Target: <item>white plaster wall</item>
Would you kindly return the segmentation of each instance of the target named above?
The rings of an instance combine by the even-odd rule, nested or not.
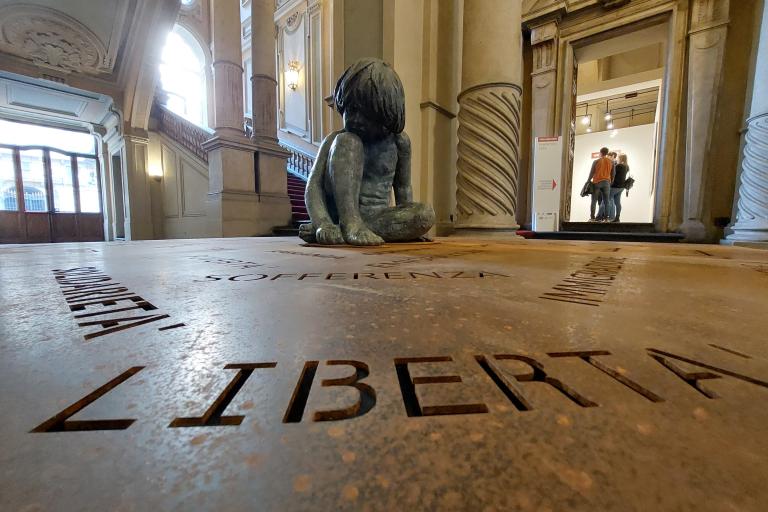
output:
[[[580,135],[576,137],[571,198],[571,222],[583,222],[589,220],[590,197],[580,197],[581,189],[588,178],[593,160],[593,153],[598,153],[603,146],[628,156],[630,175],[637,181],[628,196],[622,196],[622,209],[621,218],[622,222],[652,223],[653,219],[654,190],[655,186],[654,178],[655,172],[654,163],[656,124],[649,124],[616,130]]]
[[[168,239],[177,238],[199,238],[211,236],[206,217],[208,192],[209,188],[208,168],[205,164],[173,141],[156,132],[150,132],[149,155],[149,166],[162,168],[163,175],[159,188],[159,197],[162,203],[161,215],[163,237]]]
[[[284,97],[284,128],[303,137],[308,136],[307,115],[307,82],[308,60],[306,54],[306,13],[300,13],[297,25],[289,30],[284,28],[282,38],[282,53],[281,72],[284,77],[291,61],[297,61],[299,65],[299,78],[296,90],[291,90],[283,80],[281,80]]]

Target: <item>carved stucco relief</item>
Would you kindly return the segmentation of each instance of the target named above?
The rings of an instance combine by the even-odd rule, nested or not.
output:
[[[30,5],[10,5],[0,9],[0,50],[32,61],[36,65],[66,72],[76,72],[96,74],[112,72],[114,64],[101,40],[89,29],[74,18],[53,9]]]

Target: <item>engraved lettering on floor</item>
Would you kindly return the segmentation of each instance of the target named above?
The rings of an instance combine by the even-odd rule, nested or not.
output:
[[[170,318],[170,315],[157,312],[158,308],[149,302],[111,278],[95,267],[80,267],[71,269],[57,269],[53,271],[62,293],[79,326],[85,328],[99,327],[102,329],[84,334],[84,338],[88,340],[127,329]],[[184,323],[177,323],[157,329],[163,331],[184,326]],[[151,310],[152,314],[142,314]]]
[[[742,266],[758,272],[763,274],[768,275],[768,264],[753,264],[743,263]]]
[[[594,391],[612,386],[626,387],[641,402],[657,404],[669,401],[646,382],[640,382],[620,364],[621,360],[606,350],[571,350],[535,356],[525,353],[481,353],[456,359],[446,354],[392,358],[389,367],[379,366],[378,371],[390,378],[388,392],[398,394],[402,404],[400,418],[460,415],[512,414],[572,404],[586,410],[592,410],[608,403]],[[283,409],[270,411],[287,425],[304,422],[341,421],[363,416],[375,410],[379,392],[365,381],[371,374],[371,367],[363,360],[335,359],[322,362],[316,360],[306,361],[301,369],[292,366],[293,391]],[[720,365],[655,348],[646,348],[643,354],[658,364],[652,367],[669,382],[679,382],[680,392],[702,400],[714,400],[722,397],[706,382],[729,378],[768,391],[768,382]],[[228,407],[255,371],[270,378],[283,368],[278,361],[260,362],[227,364],[221,369],[232,375],[227,385],[211,399],[210,405],[203,410],[190,410],[187,416],[161,419],[170,428],[237,427],[247,417],[243,414],[225,414]],[[147,367],[133,366],[31,429],[30,433],[106,430],[125,430],[136,422],[138,418],[102,419],[81,421],[69,419]],[[350,387],[356,391],[356,399],[346,407],[334,409],[317,408],[306,414],[310,395],[327,393],[332,387]],[[557,370],[552,370],[555,361],[564,359],[579,360],[584,364],[576,367],[597,381],[588,393],[565,382]],[[438,403],[419,394],[419,388],[448,385],[462,385],[474,399],[463,403]],[[346,377],[323,379],[315,386],[317,371],[330,367],[347,367]],[[509,402],[514,407],[505,412],[491,413],[488,404]],[[471,387],[463,378],[473,374],[481,376],[485,385]],[[412,372],[424,364],[439,369],[426,376]],[[532,390],[545,385],[555,392],[546,399]],[[718,346],[713,348],[736,353],[733,349]],[[587,382],[580,378],[581,387]],[[269,410],[257,414],[270,414]]]
[[[383,281],[398,280],[405,280],[464,279],[508,278],[512,276],[496,272],[480,271],[430,271],[366,272],[306,272],[267,274],[263,273],[256,273],[233,275],[227,275],[213,274],[205,276],[204,280],[198,282],[230,281],[237,282],[264,281],[301,281],[305,283],[312,282],[337,281],[358,281],[379,280]]]
[[[599,306],[622,268],[626,258],[610,257],[599,257],[594,259],[553,287],[552,291],[542,294],[539,298],[549,300],[592,306]]]
[[[271,250],[266,252],[290,255],[306,256],[318,258],[333,259],[344,259],[344,256],[326,254],[316,253],[308,253],[296,251],[280,250]]]
[[[422,263],[441,259],[466,256],[487,252],[480,249],[469,249],[443,254],[415,256],[400,258],[391,261],[372,263],[367,263],[366,266],[385,269],[396,267],[402,265],[413,263]]]
[[[190,256],[189,258],[208,263],[213,263],[228,266],[232,268],[245,269],[256,268],[266,266],[261,263],[228,258],[214,258],[206,256]]]

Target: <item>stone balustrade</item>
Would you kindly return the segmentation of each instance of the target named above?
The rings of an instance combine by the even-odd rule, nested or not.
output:
[[[287,166],[288,171],[301,177],[306,181],[314,163],[315,157],[299,149],[289,145],[281,141],[280,146],[289,151],[291,155],[288,159]]]
[[[196,125],[171,111],[159,103],[155,102],[152,111],[152,116],[157,122],[157,130],[170,138],[192,153],[204,162],[208,163],[208,152],[201,146],[204,142],[212,138],[213,134],[201,127]]]

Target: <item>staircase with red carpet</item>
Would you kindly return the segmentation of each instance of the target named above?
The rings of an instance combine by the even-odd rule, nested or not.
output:
[[[297,236],[299,224],[310,221],[304,198],[304,193],[308,177],[314,162],[314,157],[308,154],[303,151],[285,144],[281,144],[283,148],[291,152],[291,156],[288,160],[287,165],[287,188],[291,204],[292,216],[292,226],[275,227],[272,232],[277,236]]]
[[[292,214],[292,220],[294,225],[304,222],[309,221],[309,217],[307,211],[304,196],[306,181],[296,176],[289,172],[287,178],[288,194],[290,198]]]

